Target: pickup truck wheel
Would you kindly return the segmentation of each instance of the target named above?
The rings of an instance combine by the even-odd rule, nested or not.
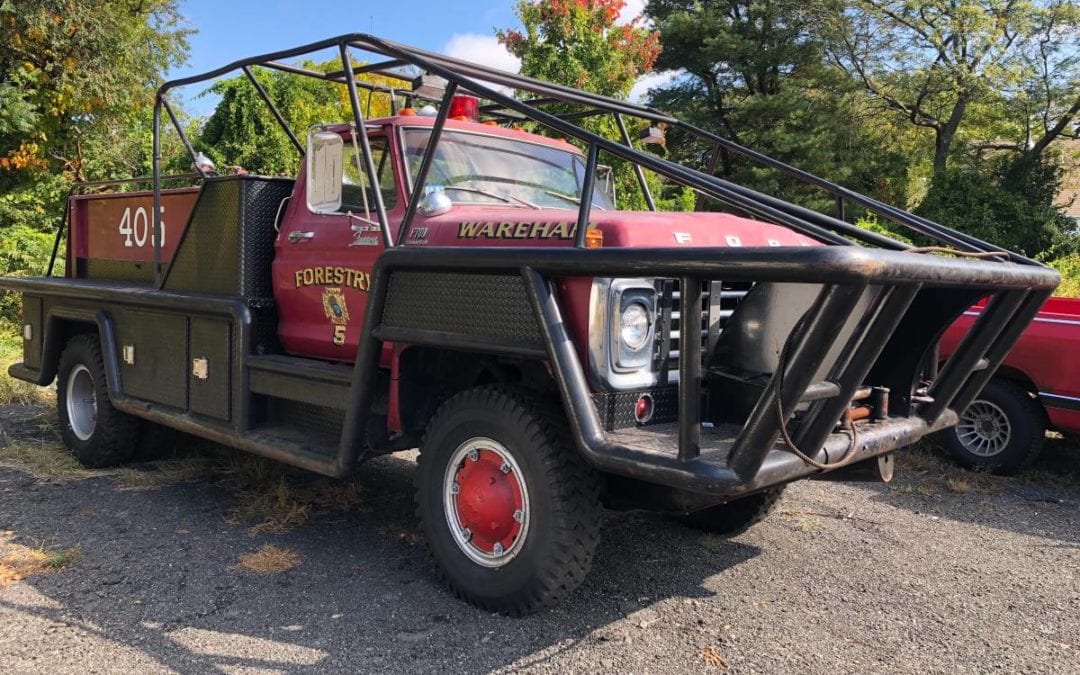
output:
[[[1014,474],[1032,463],[1041,451],[1045,439],[1046,425],[1043,408],[1024,389],[1009,381],[995,379],[991,381],[961,415],[956,427],[943,431],[944,443],[956,461],[966,468],[988,470],[1001,475]]]
[[[566,433],[566,422],[560,411],[532,393],[501,387],[479,387],[455,395],[439,408],[429,425],[422,444],[416,480],[418,513],[430,548],[449,585],[458,596],[485,609],[512,615],[526,615],[555,603],[578,587],[589,570],[598,538],[601,513],[598,476],[579,458]]]
[[[683,515],[679,518],[684,524],[707,532],[729,536],[740,534],[761,521],[775,508],[786,486],[780,485],[718,505]]]
[[[102,468],[116,465],[129,459],[134,452],[140,420],[114,409],[109,398],[101,351],[97,338],[90,335],[78,335],[68,342],[58,362],[57,401],[61,435],[66,446],[85,467]]]

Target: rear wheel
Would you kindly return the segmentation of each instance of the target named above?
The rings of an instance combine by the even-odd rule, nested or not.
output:
[[[588,571],[598,539],[601,512],[596,474],[578,457],[565,433],[566,423],[560,412],[532,393],[499,387],[481,387],[458,394],[442,405],[430,423],[422,445],[417,474],[417,506],[422,525],[432,551],[451,588],[464,599],[483,608],[514,615],[527,614],[553,604],[579,586]]]
[[[718,505],[687,514],[681,517],[682,522],[694,528],[713,533],[733,536],[742,533],[765,518],[776,506],[786,486],[780,485]]]
[[[57,402],[61,433],[64,443],[83,465],[92,469],[113,466],[129,459],[134,451],[140,420],[115,409],[109,399],[100,345],[96,337],[91,335],[78,335],[68,342],[61,356],[58,369]]]
[[[990,382],[960,416],[957,426],[942,432],[944,443],[956,461],[966,468],[988,470],[1005,475],[1016,473],[1033,462],[1041,451],[1045,439],[1046,425],[1043,409],[1029,393],[1014,383],[996,378]]]

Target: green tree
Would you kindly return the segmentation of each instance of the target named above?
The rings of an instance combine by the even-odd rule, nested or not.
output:
[[[909,156],[898,141],[895,128],[881,122],[867,99],[851,79],[828,62],[824,30],[834,8],[830,0],[725,0],[703,3],[693,0],[650,0],[645,11],[659,29],[663,49],[656,67],[683,73],[673,84],[652,90],[651,103],[705,129],[842,184],[895,203],[906,203]],[[673,134],[671,144],[684,160],[731,180],[822,210],[836,208],[828,195],[753,164],[727,151],[714,157],[710,148]]]
[[[272,175],[296,173],[298,158],[295,149],[246,76],[241,75],[216,82],[209,90],[222,98],[197,134],[196,147],[217,163],[220,170],[228,166],[238,166],[252,172]],[[302,139],[307,130],[314,124],[351,121],[353,117],[346,87],[311,78],[283,72],[259,69],[254,73],[295,133]],[[389,97],[385,94],[359,90],[361,104],[366,118],[385,116],[390,112]],[[305,62],[299,65],[310,69],[326,72],[341,70],[341,60],[333,59],[322,63]],[[377,75],[363,74],[357,78],[366,82],[391,86],[401,86],[398,82]]]
[[[133,176],[143,165],[138,159],[149,154],[148,129],[154,89],[160,84],[164,71],[186,58],[188,30],[182,27],[176,0],[0,0],[0,125],[0,237],[23,240],[19,226],[51,231],[63,211],[63,197],[73,181]],[[40,273],[40,261],[26,268]]]
[[[1068,132],[1080,113],[1080,10],[1074,0],[850,0],[833,27],[831,52],[838,64],[860,81],[868,93],[903,120],[930,133],[933,140],[933,172],[945,171],[957,141],[997,142],[1003,139],[1028,160],[1040,154],[1054,139]]]
[[[522,29],[506,29],[497,31],[498,40],[522,62],[521,72],[529,76],[616,98],[625,98],[641,76],[651,71],[660,51],[658,34],[636,23],[620,24],[618,19],[625,6],[624,0],[519,0],[515,12],[522,24]],[[631,164],[615,158],[603,158],[612,165],[620,208],[641,209],[646,205]],[[647,172],[647,180],[661,210],[684,210],[693,204],[691,193],[680,187],[664,183],[658,176]],[[623,141],[612,116],[587,118],[581,122],[583,128],[612,140]],[[572,106],[546,108],[555,113],[569,113],[576,109]],[[640,132],[641,128],[633,128],[630,133]],[[543,128],[533,130],[545,134]]]
[[[985,166],[957,165],[937,174],[927,195],[917,209],[917,213],[1008,249],[1034,256],[1054,250],[1061,252],[1072,248],[1066,234],[1070,221],[1052,205],[1062,176],[1060,166],[1052,158],[1034,157],[1022,162],[1015,162],[1008,157],[999,155],[989,160]]]

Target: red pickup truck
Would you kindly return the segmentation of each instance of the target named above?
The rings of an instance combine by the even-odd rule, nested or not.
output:
[[[1080,434],[1080,337],[1080,299],[1054,297],[1049,299],[1012,349],[991,381],[961,415],[958,425],[942,433],[945,444],[957,461],[969,468],[987,469],[1002,474],[1012,474],[1033,462],[1042,448],[1047,427],[1065,434]],[[985,307],[983,302],[966,311],[947,331],[941,340],[941,356],[944,360],[951,354]]]

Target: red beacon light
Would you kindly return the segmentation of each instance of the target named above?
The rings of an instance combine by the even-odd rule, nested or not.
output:
[[[473,96],[459,95],[455,95],[450,102],[450,108],[448,113],[448,117],[453,120],[478,122],[479,118],[479,99]]]

